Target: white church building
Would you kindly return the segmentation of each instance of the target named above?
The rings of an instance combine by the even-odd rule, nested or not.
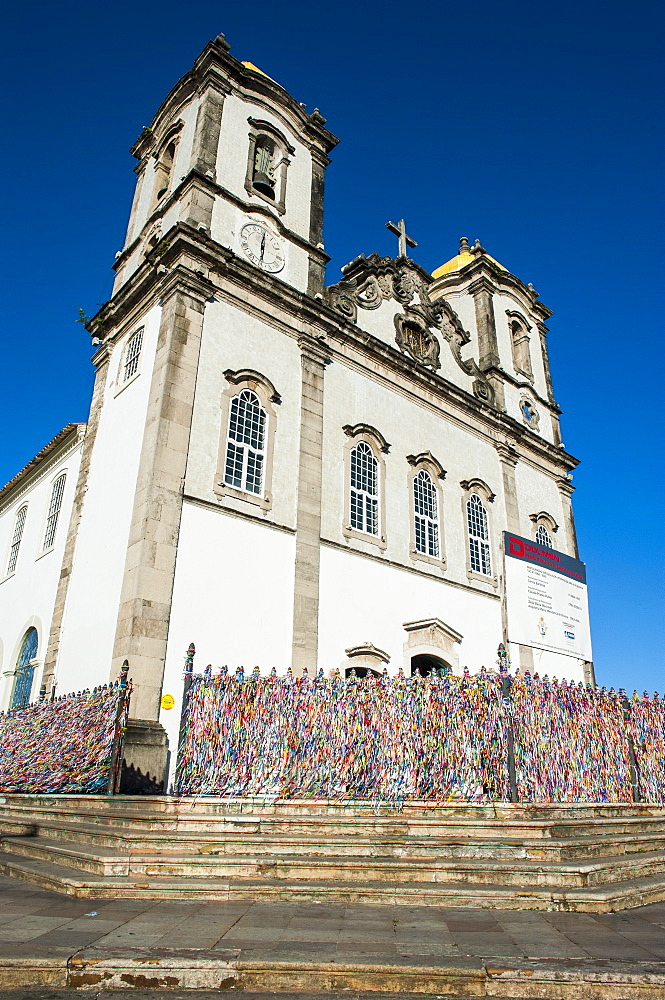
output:
[[[88,423],[68,425],[0,493],[0,708],[103,683],[128,659],[133,683],[132,716],[154,744],[176,746],[184,653],[194,640],[198,664],[278,670],[403,672],[495,667],[497,644],[505,642],[514,668],[594,682],[582,588],[576,637],[569,622],[559,642],[556,610],[541,593],[532,605],[542,611],[531,641],[520,618],[521,594],[506,545],[510,534],[540,560],[579,564],[571,502],[573,458],[562,445],[546,350],[549,310],[534,291],[484,250],[463,240],[458,251],[431,275],[407,256],[408,237],[400,220],[397,258],[360,255],[343,269],[342,281],[326,287],[323,233],[323,179],[336,139],[317,110],[311,114],[257,67],[234,59],[223,36],[216,38],[172,90],[135,144],[137,183],[124,248],[117,257],[113,295],[91,322],[96,378]]]

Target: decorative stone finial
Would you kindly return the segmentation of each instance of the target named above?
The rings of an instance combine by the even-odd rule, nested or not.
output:
[[[478,255],[485,254],[486,251],[481,244],[479,239],[476,239],[473,247],[471,250],[472,253]]]
[[[229,51],[231,46],[226,39],[224,34],[220,33],[215,39],[215,43],[226,51]]]
[[[467,237],[462,237],[459,242],[460,242],[459,254],[469,253],[470,249]]]

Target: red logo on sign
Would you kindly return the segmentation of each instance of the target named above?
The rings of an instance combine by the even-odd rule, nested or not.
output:
[[[518,538],[511,537],[510,542],[509,551],[511,555],[514,555],[522,558],[525,554],[524,544]]]

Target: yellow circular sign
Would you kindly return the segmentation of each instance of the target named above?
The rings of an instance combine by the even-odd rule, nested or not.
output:
[[[161,699],[161,707],[165,710],[169,710],[174,707],[175,701],[174,697],[170,694],[164,694]]]

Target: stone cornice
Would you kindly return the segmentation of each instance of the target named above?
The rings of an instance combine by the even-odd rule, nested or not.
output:
[[[364,366],[366,359],[400,375],[411,383],[415,395],[422,396],[424,390],[466,413],[471,412],[484,426],[484,434],[492,441],[510,437],[519,442],[519,450],[531,455],[534,461],[568,471],[579,463],[574,457],[527,430],[521,423],[430,369],[424,368],[409,356],[360,328],[326,303],[311,297],[274,277],[259,271],[230,250],[183,223],[178,223],[164,237],[163,242],[168,245],[157,266],[146,261],[120,288],[112,300],[104,305],[93,321],[93,332],[104,339],[112,336],[131,311],[151,299],[156,303],[162,295],[161,284],[167,272],[177,266],[183,282],[187,273],[200,274],[193,281],[200,295],[221,295],[229,301],[237,301],[239,308],[247,308],[247,291],[251,292],[262,305],[262,312],[266,322],[275,323],[278,316],[292,317],[291,323],[284,331],[299,339],[305,328],[326,339],[331,357],[343,360],[351,350]]]
[[[18,472],[0,491],[0,512],[18,499],[43,475],[57,462],[63,458],[78,446],[85,436],[86,423],[72,423],[67,425]]]
[[[306,238],[285,226],[278,214],[266,204],[249,202],[239,197],[223,186],[218,184],[205,174],[193,167],[161,206],[151,214],[143,226],[140,234],[118,254],[112,266],[117,271],[123,266],[141,243],[152,226],[166,215],[173,204],[186,196],[192,187],[205,187],[212,196],[222,196],[248,214],[261,214],[268,218],[282,236],[303,249],[324,267],[331,258],[319,246],[312,243]]]
[[[267,101],[273,110],[282,116],[290,127],[300,135],[304,144],[317,146],[326,153],[330,152],[339,140],[325,127],[325,120],[318,111],[310,114],[280,85],[270,78],[247,67],[230,55],[228,44],[222,36],[208,43],[191,68],[175,85],[161,104],[153,118],[150,127],[143,132],[130,151],[136,156],[144,156],[149,149],[155,136],[159,136],[163,127],[186,102],[206,88],[213,87],[223,93],[228,93],[233,89],[242,95],[252,98],[260,104],[262,99]]]
[[[534,289],[526,285],[518,278],[495,264],[484,255],[479,255],[476,259],[458,271],[454,271],[435,280],[434,294],[447,292],[453,290],[460,292],[465,291],[473,291],[477,282],[483,282],[480,286],[495,291],[503,287],[518,293],[519,297],[540,320],[546,321],[553,313],[544,303],[540,302]]]
[[[492,366],[484,370],[486,375],[493,374],[517,388],[527,390],[538,402],[554,414],[559,415],[563,412],[555,401],[546,399],[539,394],[532,383],[524,380],[519,380],[504,369],[496,366]]]

